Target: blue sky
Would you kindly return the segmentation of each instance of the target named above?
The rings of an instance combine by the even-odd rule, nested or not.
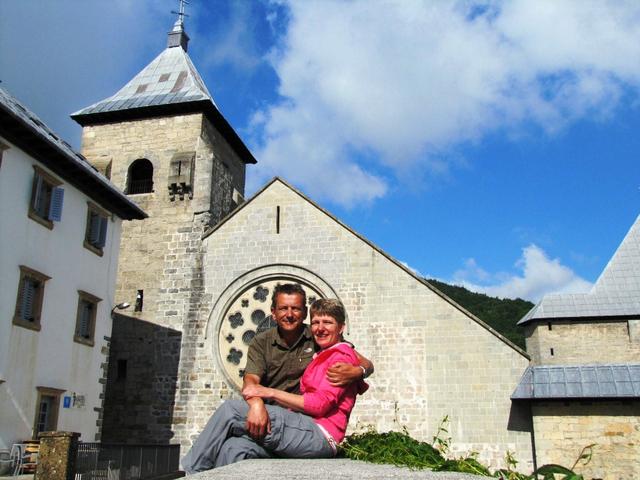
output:
[[[248,195],[278,174],[397,259],[426,276],[457,283],[494,295],[535,299],[548,292],[586,291],[593,283],[640,212],[640,2],[579,1],[443,2],[402,0],[324,1],[264,1],[190,0],[186,29],[191,38],[189,53],[223,114],[240,134],[259,161],[248,170]],[[0,79],[3,85],[78,149],[81,131],[68,115],[114,93],[164,49],[178,0],[57,0],[3,0],[0,4]]]

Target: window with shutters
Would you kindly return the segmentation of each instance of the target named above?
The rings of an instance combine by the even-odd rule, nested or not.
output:
[[[38,166],[34,166],[34,177],[31,198],[28,215],[29,217],[47,228],[52,229],[54,221],[61,221],[64,193],[64,189],[60,186],[61,182],[56,179]]]
[[[94,335],[98,303],[102,300],[86,292],[78,290],[78,303],[76,325],[74,336],[74,341],[87,345],[92,346],[94,345]]]
[[[19,326],[39,331],[41,323],[41,314],[43,302],[45,282],[51,278],[28,267],[20,265],[20,277],[13,323]]]
[[[103,249],[106,243],[109,213],[103,210],[99,207],[91,202],[88,202],[88,208],[86,230],[84,242],[84,246],[99,256],[103,256]]]

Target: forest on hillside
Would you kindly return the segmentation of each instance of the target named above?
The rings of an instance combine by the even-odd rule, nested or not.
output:
[[[510,340],[521,348],[525,349],[523,329],[515,325],[535,304],[519,298],[515,299],[502,299],[495,297],[491,297],[485,294],[472,292],[463,287],[447,284],[434,279],[426,279],[430,284]]]

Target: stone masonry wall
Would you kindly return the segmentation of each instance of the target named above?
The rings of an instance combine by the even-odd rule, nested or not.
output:
[[[123,223],[116,301],[135,303],[137,290],[144,290],[144,312],[127,311],[130,315],[180,330],[201,281],[201,273],[193,270],[200,262],[200,236],[207,227],[214,224],[230,211],[231,185],[244,189],[244,166],[224,140],[201,114],[190,114],[90,126],[83,129],[82,152],[90,161],[100,164],[108,158],[111,163],[111,181],[125,191],[128,168],[135,159],[147,158],[154,166],[154,192],[129,196],[149,215],[148,219]],[[193,199],[170,199],[167,187],[171,157],[180,152],[195,152],[194,192]],[[222,172],[229,169],[222,164],[231,165],[239,178],[232,180]]]
[[[181,344],[181,332],[123,315],[116,314],[114,319],[110,354],[108,368],[108,382],[105,393],[105,404],[109,407],[104,410],[103,420],[102,443],[141,443],[158,444],[169,443],[174,435],[171,430]]]
[[[202,265],[202,233],[230,212],[233,187],[244,193],[244,164],[210,123],[200,114],[187,114],[89,126],[83,129],[82,152],[94,165],[111,165],[111,181],[122,190],[126,189],[128,169],[131,163],[140,158],[148,159],[153,165],[154,192],[129,196],[150,216],[146,220],[123,222],[115,301],[132,303],[126,314],[131,318],[152,323],[180,335],[185,344],[181,348],[161,350],[151,348],[153,364],[169,365],[171,371],[155,373],[151,383],[141,377],[135,404],[153,404],[158,394],[166,396],[166,385],[172,385],[175,391],[177,372],[175,368],[184,352],[193,349],[200,332],[189,335],[190,325],[202,315],[201,303],[209,304],[204,291]],[[193,198],[170,197],[168,187],[171,160],[176,153],[195,152],[193,183]],[[173,422],[148,409],[142,417],[132,420],[130,441],[142,432],[135,426],[149,423],[144,432],[163,431]],[[129,347],[113,339],[120,347],[109,360],[127,359],[127,350],[139,348],[133,336]],[[105,409],[126,409],[125,403],[132,399],[127,394],[114,397],[117,404],[106,402]],[[143,311],[135,312],[134,307],[137,290],[144,290]],[[118,426],[126,436],[126,425],[120,422]],[[126,391],[136,391],[135,381]],[[169,437],[163,432],[162,441]]]
[[[629,321],[619,320],[577,321],[552,320],[550,330],[548,322],[536,322],[532,325],[528,325],[525,331],[527,350],[531,356],[533,364],[560,364],[567,365],[617,363],[640,363],[640,340],[630,335]]]
[[[595,444],[591,461],[586,466],[578,465],[575,470],[586,479],[621,480],[640,479],[640,403],[637,399],[628,401],[578,402],[540,402],[532,405],[538,467],[551,462],[571,467],[585,446]]]
[[[266,271],[293,272],[313,282],[313,278],[325,281],[344,303],[348,313],[348,339],[375,363],[376,372],[370,380],[371,390],[359,398],[350,423],[350,431],[370,425],[382,431],[406,426],[411,434],[423,440],[430,440],[442,419],[448,414],[451,421],[449,428],[455,452],[479,451],[481,460],[500,466],[506,450],[513,451],[525,470],[532,465],[529,426],[515,406],[511,405],[510,396],[528,363],[526,356],[457,307],[330,218],[279,181],[275,182],[205,239],[206,252],[203,268],[205,289],[212,302],[209,310],[197,320],[193,330],[199,335],[194,349],[182,355],[178,399],[175,409],[177,420],[173,431],[186,449],[215,409],[224,399],[237,395],[224,378],[217,348],[217,335],[225,303],[230,291]],[[278,206],[280,233],[275,232]]]

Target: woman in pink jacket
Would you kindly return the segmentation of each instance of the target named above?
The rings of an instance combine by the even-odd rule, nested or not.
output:
[[[337,299],[321,299],[314,302],[310,307],[311,331],[319,349],[300,380],[300,395],[257,385],[246,386],[243,392],[245,399],[256,397],[274,401],[279,405],[266,405],[272,428],[259,443],[248,436],[245,426],[247,407],[245,401],[229,400],[218,408],[211,419],[210,439],[206,454],[215,468],[237,461],[239,448],[243,450],[243,458],[289,457],[294,458],[329,458],[336,454],[338,444],[343,440],[351,411],[354,407],[357,394],[365,392],[368,386],[362,381],[343,386],[332,386],[326,378],[327,370],[337,362],[360,364],[351,344],[343,342],[342,335],[345,325],[345,309]]]

